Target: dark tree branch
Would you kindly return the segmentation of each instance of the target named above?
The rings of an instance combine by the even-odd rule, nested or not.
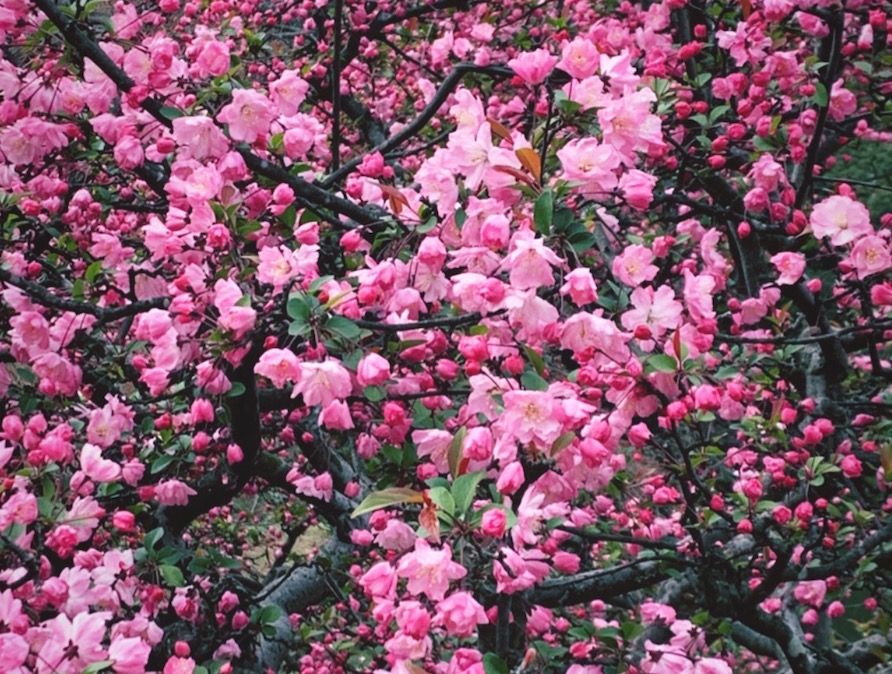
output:
[[[413,120],[397,133],[371,149],[367,154],[378,152],[385,154],[398,147],[405,142],[415,137],[436,114],[466,74],[473,72],[485,74],[498,78],[509,78],[513,73],[510,69],[500,66],[480,66],[470,63],[462,63],[455,66],[453,70],[444,80],[431,100]],[[320,183],[324,187],[330,187],[339,182],[357,167],[362,161],[366,155],[360,155],[343,165],[340,169],[333,172]]]
[[[546,580],[528,593],[528,598],[531,603],[547,607],[563,607],[585,603],[597,599],[606,599],[651,586],[672,577],[664,564],[651,560],[640,563],[632,563],[611,569],[588,571],[564,577]]]
[[[102,307],[88,302],[84,302],[63,298],[55,295],[45,286],[13,274],[7,270],[0,269],[0,281],[16,287],[25,292],[31,300],[43,306],[64,311],[69,311],[79,314],[85,314],[97,317],[100,325],[110,323],[145,312],[154,308],[163,308],[167,302],[165,298],[157,298],[136,302],[120,307]]]

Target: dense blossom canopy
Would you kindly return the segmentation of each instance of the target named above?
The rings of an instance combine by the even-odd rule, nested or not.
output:
[[[850,152],[882,154],[892,137],[892,15],[880,0],[611,1],[447,0],[0,0],[0,670],[13,674],[300,672],[304,674],[598,674],[863,673],[891,671],[892,408],[892,220],[870,180],[846,172]]]

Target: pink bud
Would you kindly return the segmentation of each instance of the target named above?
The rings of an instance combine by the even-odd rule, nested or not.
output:
[[[515,461],[505,467],[498,478],[496,486],[498,491],[503,494],[510,494],[515,492],[523,483],[525,478],[522,466],[519,462]]]
[[[496,538],[500,538],[505,534],[507,520],[505,512],[500,508],[494,508],[485,512],[482,517],[481,524],[481,529],[484,534]]]
[[[115,528],[123,532],[130,532],[134,530],[136,521],[134,514],[128,511],[116,511],[112,517],[112,523]]]
[[[363,357],[360,361],[357,368],[357,380],[361,386],[376,386],[382,384],[390,378],[390,365],[388,361],[377,353],[370,353]]]

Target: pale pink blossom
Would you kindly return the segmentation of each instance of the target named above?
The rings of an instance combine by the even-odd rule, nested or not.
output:
[[[233,140],[252,143],[259,137],[267,133],[272,122],[277,116],[274,106],[264,94],[250,89],[234,89],[232,97],[232,102],[223,107],[216,118],[219,122],[228,124],[229,134]]]
[[[272,101],[278,106],[280,114],[286,116],[292,116],[296,114],[300,105],[304,101],[309,90],[309,84],[299,76],[298,70],[284,70],[277,79],[270,82],[269,88]]]
[[[296,382],[300,376],[299,360],[294,353],[286,349],[272,348],[263,353],[254,368],[255,373],[268,378],[276,388],[283,388],[287,382]]]
[[[504,260],[503,267],[509,271],[509,281],[513,287],[522,290],[552,285],[554,281],[552,267],[561,265],[562,261],[539,237],[529,238],[517,235],[512,242],[512,251]]]
[[[352,385],[349,372],[337,361],[329,359],[321,362],[301,363],[300,367],[301,375],[294,390],[294,395],[302,395],[305,404],[309,406],[318,405],[326,406],[335,400],[342,400],[348,396],[352,389]]]
[[[886,271],[892,266],[892,257],[889,250],[889,241],[873,234],[860,238],[853,247],[848,260],[854,268],[857,279],[864,279],[872,275]]]
[[[189,497],[197,494],[197,492],[186,484],[176,479],[171,479],[158,483],[155,487],[155,496],[160,504],[166,506],[183,506],[188,504]]]
[[[776,282],[780,285],[792,285],[798,282],[804,272],[806,264],[805,258],[802,254],[793,252],[781,252],[771,257],[770,260],[779,274]]]
[[[118,479],[121,475],[121,468],[115,461],[101,458],[101,449],[95,445],[89,443],[85,443],[81,451],[80,458],[81,467],[87,477],[96,482],[112,482]]]
[[[833,195],[820,202],[813,208],[810,218],[810,222],[813,233],[818,238],[829,237],[831,242],[835,246],[843,246],[864,235],[872,233],[869,211],[862,203],[854,200],[847,196]]]
[[[466,568],[452,561],[451,548],[446,544],[439,550],[431,547],[425,539],[419,538],[415,542],[415,548],[413,552],[406,555],[401,559],[397,569],[397,576],[408,579],[408,591],[414,595],[424,594],[433,601],[442,601],[448,589],[450,581],[462,578],[467,574]]]
[[[522,79],[529,84],[534,85],[542,83],[549,75],[559,60],[544,49],[538,49],[530,52],[522,52],[516,57],[508,61],[508,66]]]
[[[357,380],[360,385],[364,387],[369,386],[375,386],[385,383],[390,377],[390,365],[388,361],[377,353],[372,352],[363,357],[360,361],[357,367]]]
[[[638,244],[634,244],[629,246],[613,260],[612,267],[613,274],[626,285],[633,287],[639,286],[646,281],[652,281],[660,269],[651,263],[655,260],[653,252],[647,247]]]
[[[435,624],[442,625],[451,636],[471,636],[479,624],[487,624],[489,621],[482,605],[477,602],[469,592],[456,592],[437,604],[437,613],[435,619]]]

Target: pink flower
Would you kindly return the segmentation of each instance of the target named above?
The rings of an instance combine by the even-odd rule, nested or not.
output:
[[[360,361],[357,367],[357,380],[361,386],[376,386],[382,384],[390,378],[390,365],[388,361],[377,353],[372,352],[363,357]]]
[[[631,169],[620,177],[618,186],[627,203],[634,209],[641,211],[646,210],[650,205],[653,198],[653,189],[657,182],[657,177],[636,169]]]
[[[496,487],[500,494],[511,494],[518,490],[524,482],[525,478],[524,472],[522,466],[517,460],[508,464],[501,472],[497,480]]]
[[[209,117],[201,116],[185,116],[173,120],[173,137],[179,145],[187,150],[186,155],[200,161],[209,158],[220,158],[229,150],[229,143],[221,130]]]
[[[115,528],[123,532],[130,532],[135,529],[136,519],[134,514],[129,511],[116,511],[112,517],[112,523]]]
[[[114,461],[101,458],[101,449],[95,445],[86,442],[81,450],[80,459],[81,468],[90,479],[96,482],[112,482],[118,479],[121,475],[121,467]]]
[[[545,246],[543,239],[538,237],[532,238],[523,238],[516,236],[513,241],[513,250],[504,260],[503,267],[509,270],[509,280],[513,287],[522,290],[552,285],[554,282],[552,270],[552,266],[560,266],[562,261],[551,249]]]
[[[590,269],[581,267],[571,271],[564,276],[565,281],[564,285],[560,288],[561,295],[569,295],[574,304],[580,307],[593,302],[597,300],[597,287]]]
[[[294,390],[294,395],[302,394],[305,405],[309,406],[318,405],[326,406],[335,400],[342,400],[348,396],[352,390],[352,385],[349,372],[337,361],[329,359],[319,363],[300,363],[301,375]]]
[[[592,41],[582,37],[577,37],[571,42],[566,43],[562,50],[562,57],[557,66],[575,78],[581,80],[592,76],[598,68],[600,54]]]
[[[296,382],[300,376],[300,363],[294,353],[286,349],[272,348],[263,353],[254,368],[256,374],[267,377],[276,388],[283,388],[287,382]]]
[[[376,598],[391,598],[395,596],[398,579],[397,575],[389,562],[384,561],[376,564],[369,569],[359,580],[360,585],[368,596]]]
[[[494,507],[483,514],[481,521],[481,530],[485,535],[500,539],[505,533],[507,521],[507,517],[503,509],[499,507]]]
[[[112,640],[108,650],[108,658],[114,661],[113,670],[119,674],[142,674],[145,670],[151,648],[141,637],[117,637]]]
[[[326,428],[336,430],[348,430],[354,428],[354,425],[350,411],[349,405],[345,402],[340,400],[335,400],[322,408],[319,417],[319,423]]]
[[[227,44],[216,40],[210,40],[205,42],[197,58],[195,63],[199,77],[216,76],[222,75],[228,71],[230,67],[230,50]]]
[[[191,658],[184,658],[173,656],[165,664],[162,674],[193,674],[197,663]]]
[[[296,114],[299,107],[306,97],[310,85],[301,78],[297,70],[284,70],[278,78],[270,83],[269,87],[272,100],[278,107],[281,115],[286,116],[292,116]]]
[[[452,561],[451,548],[446,544],[439,550],[432,548],[425,539],[419,538],[415,542],[414,552],[408,554],[401,559],[397,569],[397,575],[408,580],[408,591],[414,595],[424,594],[433,601],[441,601],[444,597],[451,580],[456,580],[464,577],[467,573],[465,568]]]
[[[817,580],[813,581],[804,581],[799,583],[794,590],[794,597],[802,604],[816,608],[820,608],[824,601],[827,590],[826,582],[822,580]]]
[[[801,253],[787,252],[781,252],[771,257],[770,260],[777,270],[779,275],[777,281],[778,285],[792,285],[798,282],[804,272],[806,264],[805,258]]]
[[[647,281],[653,280],[659,270],[653,263],[654,255],[651,250],[641,245],[635,244],[627,247],[619,256],[613,259],[612,268],[613,274],[626,285],[636,287]]]
[[[831,242],[835,246],[845,245],[864,235],[872,233],[872,229],[869,212],[863,204],[847,196],[835,195],[823,200],[813,208],[810,218],[810,222],[813,233],[818,238],[829,237]]]
[[[886,271],[892,266],[892,256],[889,251],[889,241],[874,235],[861,237],[853,247],[848,261],[852,264],[858,279],[863,279],[869,276]]]
[[[455,592],[437,605],[437,613],[434,624],[443,625],[449,634],[455,636],[472,636],[478,624],[487,624],[489,621],[482,605],[477,602],[469,592]]]
[[[508,61],[508,66],[521,78],[529,84],[534,85],[543,82],[548,76],[558,61],[559,60],[544,49],[539,49],[531,52],[523,52],[516,57]]]
[[[505,409],[498,421],[499,430],[523,444],[532,444],[541,449],[548,449],[562,432],[562,426],[559,421],[554,399],[545,391],[527,391],[507,391],[503,395]]]
[[[189,497],[198,494],[195,490],[179,480],[175,479],[171,479],[158,483],[155,487],[155,495],[160,504],[164,506],[174,506],[178,505],[183,506],[188,504]]]
[[[611,192],[617,185],[616,169],[620,167],[620,156],[612,146],[600,144],[596,138],[591,137],[569,142],[557,152],[566,179],[570,181],[578,181],[583,184],[577,188],[584,196],[596,196]]]
[[[218,121],[229,125],[229,135],[233,140],[253,143],[259,137],[266,134],[269,130],[270,125],[277,115],[273,105],[266,96],[253,90],[245,89],[235,89],[233,93],[232,102],[223,107],[216,117]]]

